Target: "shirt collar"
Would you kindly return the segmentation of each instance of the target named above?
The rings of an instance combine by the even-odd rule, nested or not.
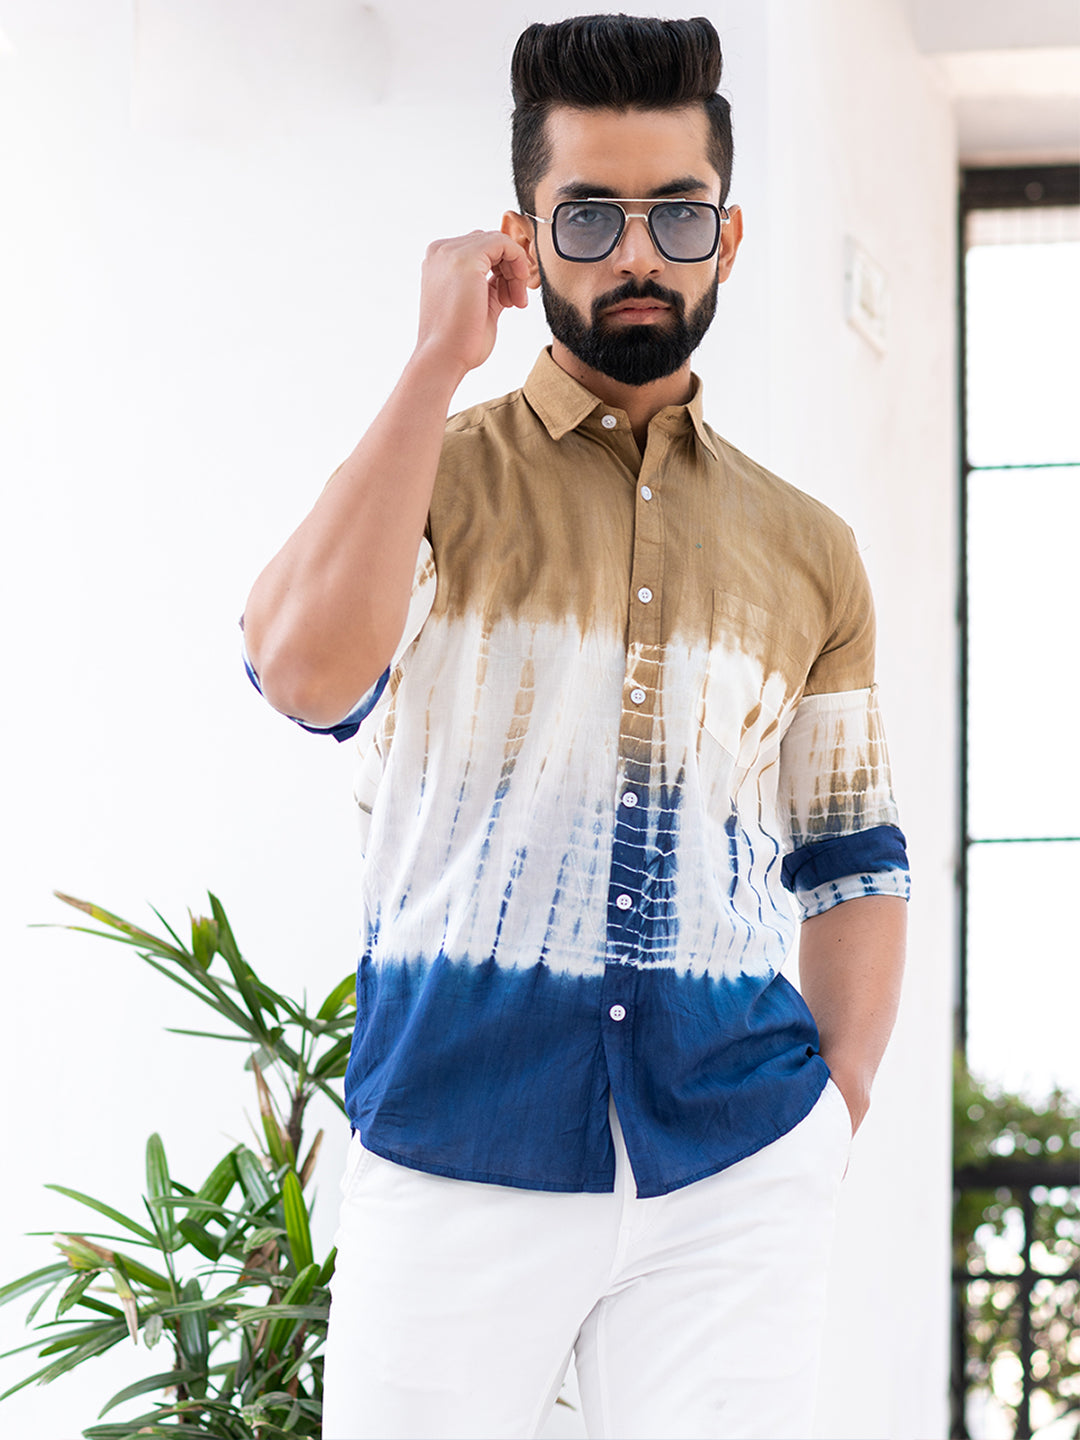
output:
[[[544,347],[523,387],[526,400],[544,424],[553,440],[558,441],[581,424],[601,404],[600,400],[559,366]],[[719,457],[703,418],[703,387],[700,378],[694,374],[692,396],[685,406],[668,407],[669,413],[683,411],[688,414],[698,440],[714,460]]]

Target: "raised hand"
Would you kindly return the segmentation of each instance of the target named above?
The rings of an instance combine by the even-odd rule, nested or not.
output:
[[[432,242],[427,249],[422,275],[417,356],[447,364],[458,378],[485,362],[493,349],[499,318],[507,308],[525,308],[530,265],[524,249],[502,232],[476,230],[466,235]]]

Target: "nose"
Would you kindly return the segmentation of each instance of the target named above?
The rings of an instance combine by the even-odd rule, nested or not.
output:
[[[644,216],[628,217],[618,244],[611,257],[613,266],[617,273],[642,278],[659,273],[664,267],[665,261],[656,248]]]

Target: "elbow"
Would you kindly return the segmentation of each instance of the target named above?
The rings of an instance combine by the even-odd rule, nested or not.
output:
[[[344,719],[377,681],[385,669],[385,664],[369,657],[350,657],[347,662],[339,657],[321,656],[315,647],[286,640],[275,641],[273,636],[253,637],[245,630],[248,656],[263,696],[273,708],[288,717],[318,728],[330,728]]]

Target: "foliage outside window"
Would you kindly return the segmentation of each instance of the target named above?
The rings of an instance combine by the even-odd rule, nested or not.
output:
[[[1080,1184],[1080,1105],[1056,1090],[1038,1107],[1020,1097],[980,1086],[958,1059],[955,1078],[954,1135],[957,1181],[954,1214],[954,1278],[966,1334],[966,1353],[958,1358],[965,1370],[966,1415],[954,1415],[954,1434],[966,1434],[968,1421],[985,1422],[995,1409],[1003,1411],[1016,1436],[1044,1433],[1063,1440],[1080,1434]]]

